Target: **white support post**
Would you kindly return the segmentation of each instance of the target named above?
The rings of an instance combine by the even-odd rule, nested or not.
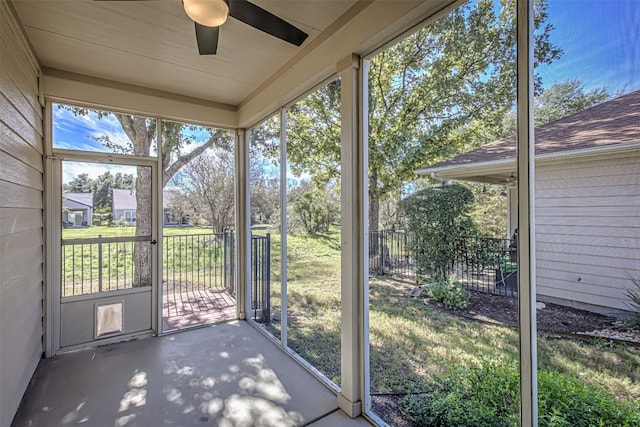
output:
[[[362,413],[362,404],[364,399],[361,379],[363,371],[363,328],[364,306],[362,266],[364,238],[363,204],[362,189],[363,146],[360,138],[359,93],[359,57],[351,55],[337,63],[337,71],[341,79],[341,302],[341,391],[338,397],[338,405],[348,416],[357,417]]]
[[[538,423],[537,382],[536,308],[535,217],[534,132],[533,109],[534,86],[533,81],[534,62],[533,53],[534,46],[533,29],[533,0],[518,0],[517,5],[517,159],[518,181],[518,255],[520,367],[520,380],[521,402],[520,425],[536,427]]]
[[[370,355],[369,332],[369,232],[368,214],[369,210],[368,189],[368,182],[369,158],[368,149],[369,107],[368,103],[369,97],[368,84],[370,65],[370,60],[364,59],[361,63],[361,69],[359,75],[360,92],[359,97],[360,109],[359,113],[360,125],[360,142],[361,146],[360,157],[360,162],[361,167],[359,171],[360,182],[358,195],[362,206],[360,214],[362,229],[362,247],[360,263],[362,296],[362,303],[363,313],[361,319],[361,328],[362,334],[360,338],[362,347],[361,385],[364,398],[364,405],[363,412],[371,412],[370,379]]]
[[[163,262],[164,232],[163,228],[164,224],[163,193],[163,173],[162,156],[158,154],[155,166],[155,175],[152,185],[152,201],[155,212],[152,221],[154,228],[152,238],[158,243],[152,247],[153,259],[152,265],[155,266],[155,280],[151,282],[155,284],[152,292],[152,328],[157,336],[163,332],[162,311],[164,295],[163,276]],[[162,132],[162,118],[157,116],[156,119],[156,142],[159,154],[161,151],[163,137]]]
[[[236,274],[236,287],[237,315],[239,319],[246,319],[250,309],[250,303],[251,269],[250,260],[251,256],[251,239],[248,178],[249,176],[248,138],[245,129],[237,129],[236,136],[236,151],[235,155],[236,163],[235,197],[236,201],[236,230],[235,237],[237,242],[235,246]]]
[[[52,103],[47,100],[44,112],[44,129],[45,175],[45,208],[43,214],[43,220],[45,227],[45,254],[46,258],[45,267],[45,289],[44,294],[45,330],[44,348],[46,357],[51,357],[56,354],[60,346],[60,329],[59,325],[60,305],[61,250],[59,244],[61,237],[61,213],[62,209],[61,194],[61,188],[53,185],[61,181],[61,161],[54,157],[52,151]]]
[[[287,187],[287,137],[286,133],[287,127],[287,123],[286,108],[280,109],[280,187],[281,235],[281,252],[280,256],[281,262],[281,344],[285,349],[288,344],[288,278],[287,273],[288,269],[287,258]]]

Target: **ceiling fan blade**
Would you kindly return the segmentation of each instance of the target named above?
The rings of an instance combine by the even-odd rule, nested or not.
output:
[[[194,23],[197,43],[200,56],[201,55],[215,55],[217,51],[219,32],[219,27],[209,27]]]
[[[229,0],[229,15],[255,28],[299,47],[309,35],[273,14],[246,0]]]

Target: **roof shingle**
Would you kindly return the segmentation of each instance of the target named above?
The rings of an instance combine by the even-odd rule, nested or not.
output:
[[[635,142],[640,142],[640,90],[594,106],[569,116],[540,126],[535,129],[535,154],[540,155],[586,149]],[[515,135],[507,138],[501,139],[444,161],[426,167],[422,171],[432,170],[447,167],[468,165],[516,158],[516,142]]]

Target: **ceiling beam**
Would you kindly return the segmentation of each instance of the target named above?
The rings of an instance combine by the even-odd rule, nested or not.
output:
[[[226,128],[237,128],[238,115],[236,106],[201,99],[114,81],[56,69],[43,67],[45,97],[59,102],[82,104],[115,111],[123,111],[150,116],[159,116],[172,120]]]

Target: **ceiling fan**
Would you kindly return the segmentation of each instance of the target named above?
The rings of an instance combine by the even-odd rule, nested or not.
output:
[[[200,55],[215,55],[217,51],[220,26],[226,22],[228,15],[268,34],[292,44],[299,46],[304,42],[308,34],[273,14],[246,0],[182,0],[183,6],[187,15],[194,21],[197,44]],[[110,1],[108,0],[96,0],[100,1]]]

